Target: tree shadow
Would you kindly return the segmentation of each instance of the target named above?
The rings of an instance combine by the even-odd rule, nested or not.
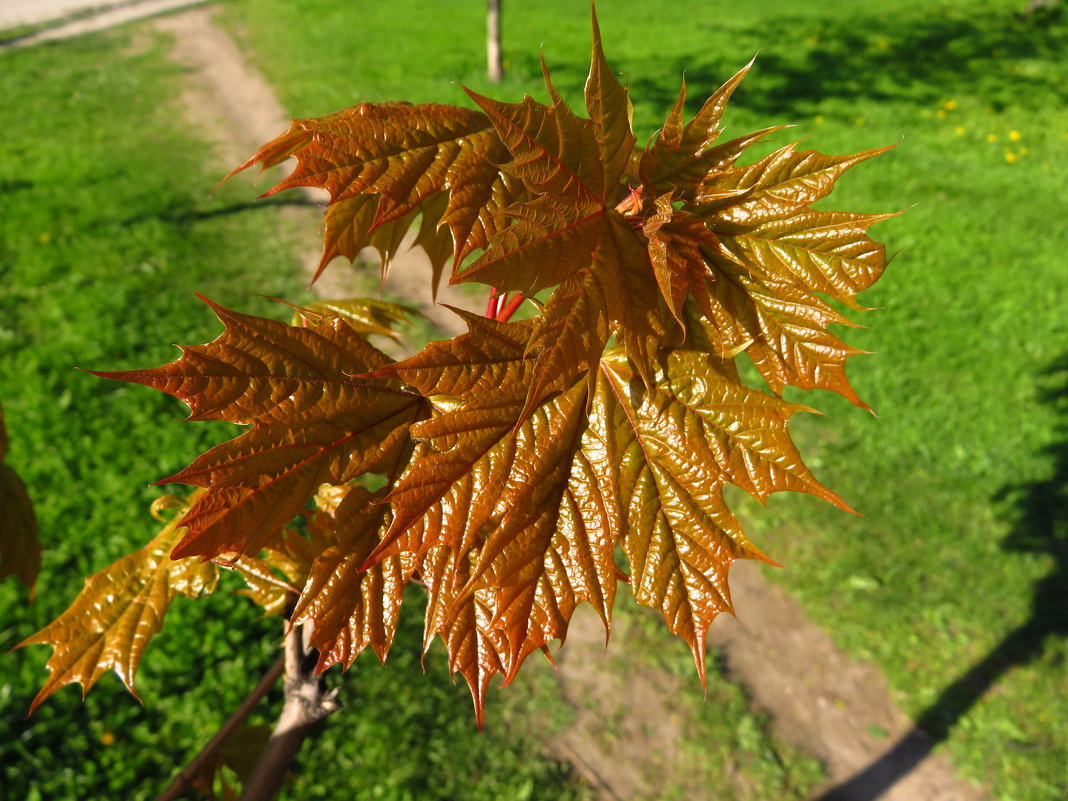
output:
[[[851,778],[821,795],[816,801],[874,801],[925,759],[937,745],[946,740],[952,729],[998,680],[1012,668],[1024,665],[1039,657],[1048,638],[1068,635],[1068,358],[1067,354],[1044,372],[1052,385],[1042,396],[1059,414],[1058,443],[1048,449],[1053,465],[1052,477],[1044,481],[1006,486],[998,495],[998,500],[1013,502],[1018,518],[1002,546],[1008,552],[1047,553],[1055,559],[1053,569],[1035,585],[1030,616],[1023,624],[1011,632],[984,657],[943,690],[936,701],[918,716],[912,729],[884,754]]]
[[[266,209],[288,207],[305,207],[322,209],[322,204],[299,195],[288,197],[274,197],[237,202],[205,209],[193,207],[187,203],[166,210],[132,216],[122,219],[119,225],[125,227],[140,224],[150,220],[159,220],[181,226],[190,226],[196,223],[231,216],[248,212],[260,212]]]
[[[731,46],[714,51],[686,52],[627,63],[633,98],[666,110],[678,94],[678,77],[685,73],[696,109],[707,92],[723,82],[741,66],[738,53],[757,54],[758,82],[749,81],[737,91],[732,104],[769,116],[804,115],[826,100],[865,102],[888,101],[932,105],[961,91],[980,99],[995,112],[1007,107],[1047,107],[1054,102],[1068,103],[1068,83],[1063,82],[1063,70],[1048,68],[1048,64],[1058,64],[1068,50],[1068,11],[1062,4],[1022,18],[1006,8],[942,12],[922,7],[914,12],[848,16],[768,16],[757,24],[738,25],[727,18],[716,23],[719,36],[728,38]]]

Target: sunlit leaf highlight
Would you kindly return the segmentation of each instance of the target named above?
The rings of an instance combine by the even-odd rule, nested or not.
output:
[[[354,299],[299,308],[292,325],[241,314],[208,302],[225,329],[211,344],[186,347],[168,366],[97,374],[150,386],[184,400],[193,420],[224,420],[247,427],[166,480],[201,487],[187,512],[146,548],[93,578],[73,610],[95,609],[96,639],[77,639],[70,612],[28,641],[53,644],[52,676],[38,700],[70,680],[89,685],[111,667],[127,680],[170,595],[207,588],[181,573],[206,558],[245,573],[249,595],[269,612],[290,611],[292,623],[310,625],[321,668],[350,665],[367,647],[386,660],[406,585],[417,583],[426,593],[424,646],[443,641],[449,666],[469,682],[479,723],[492,681],[510,682],[529,655],[563,639],[577,605],[590,603],[609,632],[616,590],[622,581],[688,645],[703,679],[706,636],[716,616],[732,610],[728,569],[740,558],[775,563],[751,543],[723,497],[729,483],[762,502],[778,491],[804,492],[853,511],[809,471],[789,436],[790,419],[808,408],[780,398],[785,386],[831,390],[864,407],[846,376],[846,363],[860,351],[839,337],[886,265],[884,247],[869,238],[868,229],[888,216],[815,209],[845,172],[884,149],[832,157],[787,144],[755,159],[748,150],[781,130],[776,126],[721,142],[723,112],[751,65],[736,73],[687,120],[685,83],[661,130],[643,151],[632,132],[629,92],[609,65],[595,17],[583,115],[568,108],[544,68],[548,104],[529,97],[507,103],[467,90],[478,109],[433,104],[367,103],[321,117],[297,121],[237,169],[297,159],[295,171],[270,192],[304,185],[328,190],[322,265],[374,246],[385,264],[407,238],[426,250],[437,280],[448,266],[452,283],[484,283],[492,296],[485,317],[458,311],[469,330],[396,362],[367,342],[367,335],[393,335],[410,311],[384,302]],[[155,588],[142,628],[124,621],[145,586]],[[771,392],[745,384],[734,360],[744,352]],[[536,311],[528,320],[507,319],[525,298]],[[94,606],[93,598],[109,592],[116,600]]]

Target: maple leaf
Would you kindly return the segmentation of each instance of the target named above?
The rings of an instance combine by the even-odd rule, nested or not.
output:
[[[378,334],[395,338],[399,336],[396,327],[408,323],[415,319],[424,317],[418,310],[406,306],[377,299],[357,297],[337,300],[321,301],[297,308],[292,324],[297,325],[303,320],[316,324],[323,324],[333,317],[341,317],[356,332],[366,334]]]
[[[828,329],[852,324],[837,308],[863,309],[856,297],[878,279],[885,265],[884,248],[867,237],[869,226],[887,217],[814,209],[845,171],[882,150],[830,157],[788,145],[745,165],[743,155],[778,126],[719,143],[721,115],[749,66],[730,79],[686,122],[686,86],[646,150],[636,148],[628,94],[607,64],[595,16],[591,65],[581,117],[566,106],[543,63],[549,102],[504,103],[467,91],[480,111],[433,104],[364,104],[323,117],[298,121],[237,169],[297,157],[297,169],[271,192],[302,185],[328,189],[323,262],[376,246],[385,265],[419,218],[416,242],[431,254],[435,285],[451,253],[453,283],[477,281],[492,287],[486,318],[460,311],[469,331],[394,364],[358,333],[390,333],[403,312],[363,302],[300,308],[293,327],[212,306],[226,327],[221,337],[158,369],[98,374],[153,386],[187,402],[191,419],[219,419],[250,426],[247,432],[210,450],[172,478],[204,488],[180,522],[188,530],[171,554],[220,560],[245,573],[253,598],[270,610],[283,608],[301,586],[291,622],[311,626],[320,668],[349,664],[368,646],[385,660],[406,583],[419,582],[428,592],[423,648],[440,636],[453,669],[469,683],[480,724],[485,694],[495,676],[511,681],[529,654],[563,639],[578,603],[590,603],[609,631],[617,583],[627,579],[638,602],[657,610],[690,648],[703,681],[705,637],[716,614],[731,610],[727,571],[740,558],[770,561],[748,539],[722,497],[732,483],[762,502],[779,490],[807,492],[849,511],[849,506],[810,474],[789,436],[789,419],[806,408],[776,397],[786,385],[832,390],[863,406],[845,375],[846,361],[857,352]],[[773,393],[745,386],[734,360],[748,354]],[[508,322],[517,301],[537,294],[543,299],[529,320]],[[307,538],[283,530],[299,514],[307,520]],[[366,472],[386,477],[375,492],[359,483]],[[629,576],[616,566],[617,549],[626,557]]]
[[[405,453],[408,427],[424,415],[424,399],[393,381],[355,377],[387,364],[389,359],[354,331],[342,317],[333,317],[320,324],[301,327],[232,312],[208,302],[226,327],[221,337],[206,345],[183,348],[180,359],[155,369],[95,373],[104,377],[149,385],[182,399],[191,409],[190,419],[212,419],[252,425],[249,431],[206,452],[181,472],[157,483],[181,482],[207,488],[182,519],[188,534],[175,546],[174,558],[198,554],[210,559],[229,552],[253,556],[298,513],[323,483],[341,484],[368,472],[398,472]]]
[[[804,409],[745,386],[721,372],[713,356],[679,349],[666,356],[651,390],[638,380],[633,366],[619,354],[610,354],[602,361],[590,421],[592,439],[598,446],[586,448],[603,496],[617,496],[622,515],[620,539],[631,569],[631,588],[638,603],[660,610],[671,629],[689,644],[703,681],[705,636],[712,621],[719,612],[732,611],[727,580],[728,569],[736,559],[749,558],[772,562],[748,541],[722,497],[722,486],[731,482],[762,502],[775,491],[805,491],[850,511],[846,503],[813,478],[790,439],[787,426],[790,416]]]
[[[83,695],[109,670],[114,670],[129,691],[137,697],[134,687],[135,673],[148,642],[161,630],[164,617],[177,594],[195,598],[213,592],[218,575],[214,565],[195,558],[171,561],[169,553],[184,533],[178,514],[144,548],[126,556],[86,580],[84,587],[69,608],[55,620],[18,645],[49,644],[54,650],[46,666],[51,675],[31,704],[30,713],[58,688],[73,683],[82,683]]]
[[[588,389],[582,381],[537,405],[529,415],[523,413],[535,358],[523,357],[530,322],[502,323],[463,313],[470,330],[466,335],[432,345],[424,352],[381,371],[404,379],[429,397],[450,397],[461,403],[448,403],[430,419],[412,427],[413,436],[421,441],[406,472],[387,498],[395,510],[393,525],[369,561],[414,546],[394,544],[412,525],[418,547],[431,549],[419,572],[432,594],[427,621],[427,638],[439,632],[447,644],[464,642],[467,656],[459,658],[450,644],[451,664],[469,680],[479,713],[487,682],[497,672],[511,678],[527,655],[556,637],[562,637],[575,606],[584,599],[593,603],[607,624],[615,589],[614,538],[608,534],[579,446],[585,418]],[[452,617],[442,610],[452,605],[458,610]]]
[[[23,481],[11,467],[5,463],[8,447],[7,431],[5,425],[3,408],[0,404],[0,581],[13,574],[29,589],[29,598],[33,597],[36,580],[41,567],[41,546],[38,537],[37,523],[32,504]]]
[[[775,392],[788,384],[805,389],[819,388],[834,391],[866,409],[845,376],[845,361],[860,351],[845,344],[826,329],[831,323],[850,324],[848,320],[818,296],[823,295],[858,309],[856,294],[875,283],[885,266],[885,249],[867,236],[868,226],[894,215],[870,215],[814,210],[809,206],[830,192],[836,180],[849,168],[888,149],[882,148],[842,157],[825,156],[810,151],[796,152],[791,144],[750,165],[711,175],[702,189],[715,198],[705,204],[697,197],[697,211],[719,243],[710,256],[711,274],[718,289],[711,292],[717,311],[708,317],[719,317],[721,353],[744,348]]]
[[[444,264],[443,243],[436,235],[436,225],[443,222],[451,233],[454,263],[458,265],[469,254],[483,247],[498,228],[493,213],[514,201],[520,189],[494,166],[508,154],[485,116],[473,110],[437,104],[366,103],[319,118],[294,120],[288,131],[265,145],[230,175],[258,163],[265,169],[294,156],[298,169],[266,194],[300,185],[325,189],[332,196],[326,214],[324,252],[316,278],[333,258],[341,255],[353,260],[363,247],[376,247],[386,262],[419,212],[424,221],[417,239],[433,260],[435,287]]]
[[[716,614],[730,608],[725,578],[735,558],[766,558],[747,541],[721,498],[722,485],[732,482],[763,502],[775,490],[807,491],[846,508],[843,501],[812,478],[789,439],[786,421],[801,408],[743,386],[713,355],[677,350],[668,357],[651,390],[645,390],[624,353],[614,349],[600,361],[594,395],[582,381],[539,405],[518,427],[534,357],[524,358],[525,331],[531,323],[505,324],[466,315],[469,334],[433,345],[421,354],[382,370],[406,380],[428,396],[449,396],[462,400],[412,429],[425,443],[389,498],[397,512],[395,536],[416,519],[434,534],[437,552],[428,563],[438,570],[471,564],[470,575],[457,586],[455,577],[435,575],[429,587],[449,586],[453,597],[468,598],[464,622],[428,612],[428,634],[437,630],[447,642],[463,640],[469,656],[457,662],[480,706],[489,677],[498,672],[512,677],[527,654],[566,633],[567,623],[578,602],[591,601],[608,625],[616,577],[612,554],[617,541],[623,545],[634,571],[633,585],[639,602],[657,607],[690,645],[703,672],[704,633]]]
[[[532,199],[509,206],[500,215],[513,221],[492,238],[486,251],[468,269],[453,278],[453,282],[475,280],[528,295],[555,286],[530,341],[542,347],[528,394],[527,411],[547,394],[563,389],[576,375],[593,368],[613,332],[618,335],[643,374],[647,378],[656,343],[664,334],[661,308],[643,240],[623,215],[625,193],[622,181],[634,148],[629,97],[605,61],[598,26],[594,17],[593,56],[584,96],[589,119],[578,118],[567,106],[553,85],[547,69],[543,69],[552,104],[547,106],[527,97],[520,103],[504,103],[467,91],[490,118],[513,158],[501,168],[523,183]]]
[[[424,631],[424,653],[428,650],[434,637],[440,636],[447,650],[449,671],[460,673],[468,683],[474,704],[477,726],[482,726],[486,693],[493,678],[505,672],[507,660],[507,643],[504,633],[490,626],[494,615],[492,592],[478,590],[460,598],[457,593],[470,580],[470,567],[467,561],[453,549],[439,545],[422,556],[419,575],[428,593]]]
[[[480,638],[497,629],[505,635],[481,662],[467,660],[477,701],[486,675],[495,669],[511,678],[527,654],[564,633],[577,602],[591,601],[608,626],[616,578],[612,552],[621,542],[635,574],[632,582],[638,601],[663,611],[673,629],[689,642],[702,670],[704,634],[716,613],[730,609],[725,574],[735,558],[766,558],[747,541],[722,499],[721,486],[732,482],[763,502],[773,491],[805,491],[848,509],[844,502],[812,477],[789,439],[787,421],[802,408],[744,386],[715,356],[677,349],[665,357],[652,389],[647,389],[622,351],[613,349],[600,361],[593,395],[583,381],[542,404],[516,428],[526,391],[523,379],[523,331],[529,324],[502,324],[468,315],[469,333],[388,368],[429,395],[446,394],[466,400],[412,429],[425,443],[389,498],[397,512],[394,535],[403,533],[406,521],[419,519],[441,545],[472,564],[472,574],[456,592],[472,592],[485,619]]]
[[[215,559],[216,564],[239,574],[249,587],[238,591],[263,608],[265,615],[284,614],[296,597],[325,546],[322,542],[304,537],[292,529],[281,529],[264,547],[258,556],[223,554]],[[317,494],[317,501],[324,491],[325,484]]]
[[[389,526],[391,515],[388,505],[374,503],[383,496],[356,485],[341,488],[343,496],[334,509],[322,508],[312,517],[309,528],[312,539],[326,546],[309,569],[307,579],[291,618],[293,624],[313,623],[309,644],[319,650],[318,671],[338,662],[347,668],[365,648],[370,646],[384,663],[395,632],[404,589],[415,568],[414,558],[407,548],[401,554],[382,559],[369,569],[360,569]]]

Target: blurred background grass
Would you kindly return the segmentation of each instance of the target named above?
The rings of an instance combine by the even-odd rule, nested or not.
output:
[[[1065,677],[1065,432],[1057,399],[1066,356],[1068,120],[1068,22],[1061,8],[1020,19],[1020,0],[726,3],[690,0],[655,6],[604,0],[597,5],[608,58],[631,87],[640,142],[656,129],[686,72],[692,109],[758,51],[760,56],[727,115],[728,135],[787,121],[808,146],[837,154],[896,142],[898,148],[848,174],[826,207],[869,212],[908,210],[873,231],[896,255],[884,279],[861,300],[874,307],[848,341],[877,354],[854,359],[849,374],[878,419],[823,393],[803,400],[829,414],[794,426],[815,473],[866,515],[855,519],[806,498],[780,497],[748,516],[758,544],[791,568],[776,575],[845,649],[880,664],[907,712],[942,716],[954,764],[1005,801],[1053,801],[1068,795]],[[0,56],[0,321],[0,386],[12,439],[11,460],[35,498],[46,548],[45,568],[33,606],[11,581],[0,586],[0,649],[8,649],[69,604],[81,578],[145,542],[152,533],[147,482],[178,470],[205,446],[227,436],[223,427],[180,425],[181,405],[156,393],[105,382],[70,369],[150,366],[173,358],[168,342],[206,342],[218,329],[192,291],[246,311],[273,313],[266,302],[239,293],[277,294],[300,301],[298,268],[263,213],[211,214],[250,197],[238,184],[207,197],[217,178],[201,168],[205,146],[184,130],[173,102],[179,75],[164,59],[165,42],[132,52],[122,32]],[[484,5],[477,2],[236,0],[222,4],[227,23],[294,116],[320,114],[363,100],[466,102],[457,82],[505,99],[540,96],[540,47],[565,98],[578,100],[588,64],[588,5],[582,0],[505,5],[506,81],[492,88],[484,78]],[[41,679],[46,648],[0,655],[0,712],[11,734],[0,744],[1,798],[154,797],[142,776],[187,759],[269,664],[278,633],[243,601],[217,597],[180,605],[141,669],[142,709],[107,678],[82,706],[73,690],[62,691],[27,722],[20,720]],[[535,755],[546,732],[525,730],[534,713],[510,693],[488,710],[489,733],[475,736],[467,699],[432,659],[426,677],[417,669],[417,618],[409,618],[386,671],[363,657],[345,683],[351,707],[310,751],[289,797],[565,798],[585,791],[554,762]],[[753,759],[749,786],[711,770],[707,784],[726,798],[803,798],[819,774],[785,750],[787,769],[779,778]],[[740,729],[777,754],[766,721],[747,711],[741,691],[717,677],[721,716],[693,701],[704,721],[690,743],[734,742]],[[993,664],[993,690],[944,698],[943,690],[1022,628],[1032,645]],[[560,725],[567,723],[549,674],[534,670],[528,695]],[[686,651],[665,636],[658,649]]]

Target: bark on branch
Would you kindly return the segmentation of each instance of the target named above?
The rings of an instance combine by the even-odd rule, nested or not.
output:
[[[300,747],[317,723],[339,708],[335,691],[327,692],[323,676],[316,676],[314,671],[318,656],[314,649],[307,646],[307,635],[303,626],[290,631],[284,643],[285,685],[283,708],[269,740],[245,786],[239,801],[270,801],[274,796]]]

